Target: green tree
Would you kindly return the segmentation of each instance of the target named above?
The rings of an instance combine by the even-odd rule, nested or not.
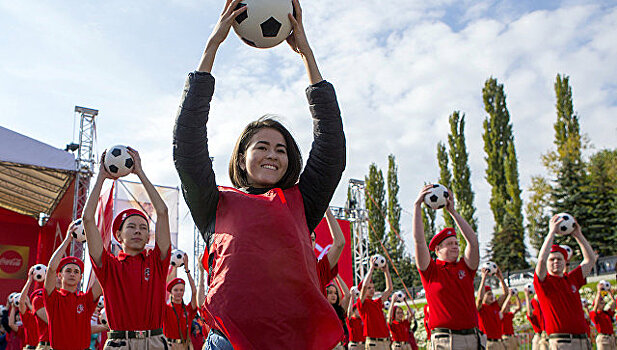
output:
[[[437,157],[440,170],[440,176],[439,183],[449,189],[452,189],[452,177],[451,173],[449,169],[449,164],[448,154],[445,145],[440,141],[437,146]],[[447,227],[456,227],[454,221],[450,215],[443,209],[442,213],[446,228]]]
[[[424,204],[422,207],[422,219],[423,221],[425,238],[427,243],[427,245],[436,233],[437,233],[436,228],[435,219],[436,221],[436,211],[429,208]]]
[[[394,155],[390,154],[388,158],[387,187],[387,215],[389,226],[388,240],[389,252],[396,265],[398,265],[403,258],[404,248],[403,242],[399,239],[400,235],[400,222],[401,208],[398,199],[399,186],[398,183],[398,169]]]
[[[506,98],[502,84],[498,84],[497,79],[489,78],[485,83],[483,90],[483,97],[485,109],[488,115],[483,124],[484,130],[483,134],[485,157],[487,163],[486,178],[491,187],[490,207],[495,221],[492,238],[490,244],[490,258],[498,264],[504,270],[522,269],[528,267],[525,257],[526,253],[524,244],[511,244],[515,242],[524,242],[524,232],[522,226],[522,216],[517,164],[509,113],[506,104]]]
[[[530,194],[529,200],[526,205],[525,209],[527,221],[527,231],[529,235],[531,245],[536,251],[538,253],[544,241],[545,236],[548,231],[550,217],[550,204],[552,188],[548,180],[541,176],[532,176],[531,180],[531,184],[528,190]]]
[[[369,249],[371,255],[379,253],[385,256],[381,244],[384,240],[385,230],[385,218],[382,211],[385,206],[385,198],[384,179],[382,171],[378,168],[376,164],[372,163],[369,167],[369,174],[365,178],[365,203],[368,214],[369,232]],[[376,273],[373,277],[376,289],[381,291],[385,286],[385,282],[382,273]]]

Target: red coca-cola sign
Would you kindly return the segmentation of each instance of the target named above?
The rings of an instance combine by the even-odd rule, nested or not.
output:
[[[0,278],[25,278],[27,270],[27,266],[29,253],[29,247],[21,246],[16,246],[0,245]]]

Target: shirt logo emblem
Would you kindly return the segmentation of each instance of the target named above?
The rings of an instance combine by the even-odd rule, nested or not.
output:
[[[77,313],[80,314],[84,311],[84,306],[83,304],[79,304],[77,307]]]
[[[144,272],[144,279],[147,281],[149,281],[150,277],[150,268],[146,268]]]
[[[461,279],[465,278],[466,274],[464,270],[460,270],[459,269],[458,274],[459,279],[463,280]]]

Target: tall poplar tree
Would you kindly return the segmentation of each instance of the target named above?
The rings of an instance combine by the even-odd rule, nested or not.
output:
[[[493,237],[490,243],[490,258],[504,270],[510,270],[527,268],[526,253],[524,242],[524,232],[522,226],[522,216],[517,164],[509,113],[506,104],[506,98],[502,84],[498,84],[497,79],[489,78],[485,83],[483,90],[483,97],[485,109],[488,115],[483,124],[484,130],[483,134],[485,157],[487,163],[486,178],[491,187],[490,205],[494,219]]]
[[[387,206],[388,230],[388,245],[390,249],[389,253],[394,261],[398,264],[402,260],[404,252],[404,245],[399,238],[400,234],[400,223],[401,207],[398,200],[399,185],[398,184],[398,169],[394,154],[389,154],[388,159],[387,186]]]
[[[437,157],[440,170],[440,176],[439,183],[449,189],[452,189],[452,177],[451,173],[449,169],[449,164],[448,154],[445,145],[440,141],[437,146]],[[445,209],[442,209],[442,213],[446,228],[447,227],[455,227],[454,221],[450,215]]]
[[[528,190],[530,194],[529,200],[525,207],[527,222],[527,229],[532,247],[536,250],[536,256],[538,254],[548,230],[549,221],[551,217],[549,214],[552,188],[548,180],[541,176],[532,176],[531,180],[531,184]]]
[[[369,167],[369,173],[365,178],[365,203],[368,214],[369,248],[370,256],[378,253],[385,256],[380,242],[383,242],[385,231],[385,217],[382,211],[385,207],[385,198],[384,179],[382,171],[378,168],[376,164],[372,163]],[[385,283],[384,277],[382,273],[374,273],[373,280],[376,290],[383,290]]]

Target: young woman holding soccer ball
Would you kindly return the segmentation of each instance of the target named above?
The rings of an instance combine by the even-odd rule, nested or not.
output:
[[[311,247],[310,234],[323,217],[345,167],[345,138],[334,88],[322,78],[304,31],[301,8],[297,0],[293,1],[295,16],[289,15],[294,31],[286,41],[303,60],[310,84],[306,91],[313,120],[314,143],[304,170],[299,148],[288,130],[278,121],[265,117],[249,123],[238,139],[229,163],[229,175],[235,188],[217,187],[207,144],[207,122],[215,81],[211,73],[217,51],[228,35],[232,22],[245,8],[236,9],[240,0],[228,0],[206,46],[197,70],[188,75],[174,130],[174,161],[181,180],[185,199],[208,247],[203,262],[208,272],[208,289],[204,306],[207,321],[212,328],[205,345],[207,349],[252,348],[284,349],[295,348],[331,349],[342,339],[343,331],[337,315],[320,292],[314,253]]]

